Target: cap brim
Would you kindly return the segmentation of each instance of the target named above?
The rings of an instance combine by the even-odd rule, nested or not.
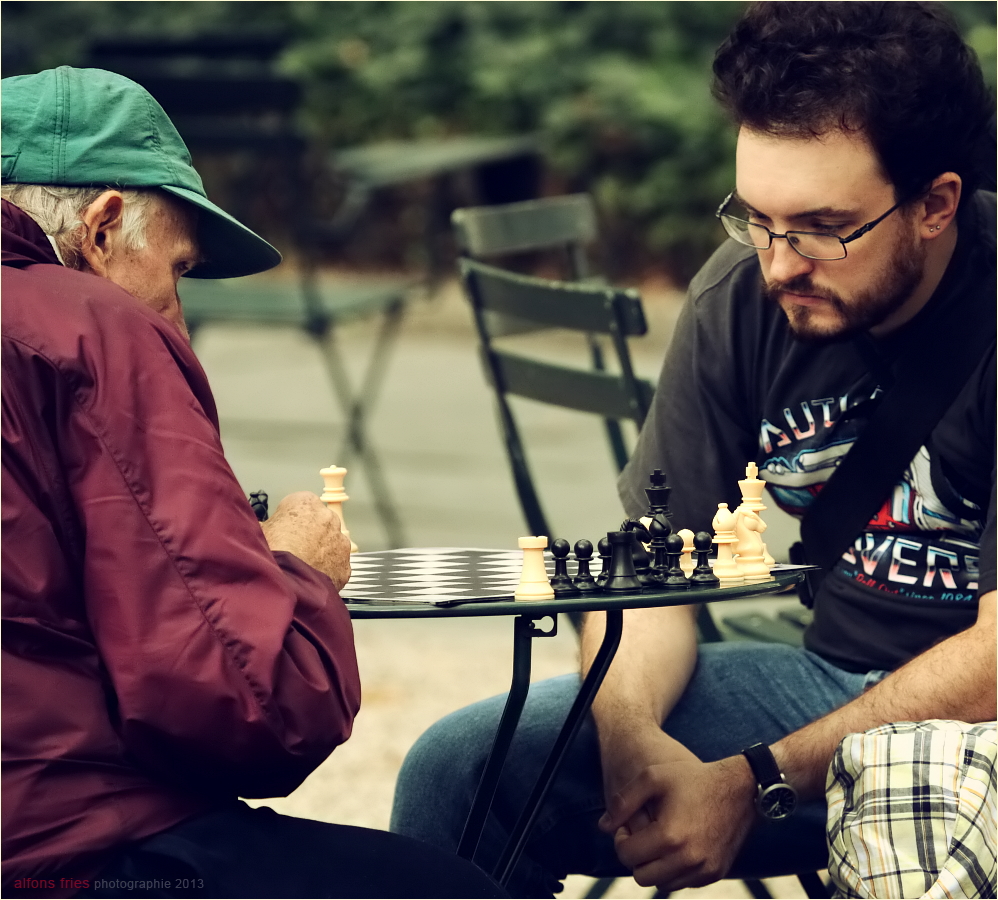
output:
[[[204,260],[188,273],[186,277],[209,279],[230,278],[255,274],[273,268],[281,262],[282,256],[272,245],[201,195],[189,189],[162,184],[161,189],[196,206],[200,212],[198,230],[199,247]]]

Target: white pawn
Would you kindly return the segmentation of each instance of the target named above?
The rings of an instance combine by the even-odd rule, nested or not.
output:
[[[694,533],[688,529],[681,529],[677,533],[683,540],[683,550],[679,563],[680,567],[688,579],[691,575],[696,567],[696,562],[693,558],[694,546]]]
[[[729,509],[727,503],[718,503],[718,511],[713,520],[712,525],[715,532],[713,542],[717,547],[717,556],[713,569],[714,574],[719,578],[722,587],[745,583],[739,565],[733,557],[733,544],[737,543],[738,539],[734,531],[735,523],[735,516]]]
[[[762,497],[766,484],[764,480],[758,478],[758,468],[755,462],[749,462],[746,466],[746,478],[738,481],[742,497],[742,503],[736,512],[744,508],[752,511],[761,518],[761,513],[768,508],[762,503]],[[772,568],[775,564],[775,560],[769,553],[764,543],[763,550],[764,559],[768,567]]]
[[[358,552],[358,547],[350,537],[350,533],[345,524],[342,508],[342,504],[349,499],[343,487],[344,478],[348,470],[334,465],[327,468],[320,469],[319,473],[324,483],[324,489],[319,499],[339,517],[341,532],[350,540],[350,553]]]
[[[764,546],[761,534],[765,529],[765,523],[752,510],[740,510],[735,520],[735,531],[738,540],[735,549],[738,554],[738,564],[746,583],[757,583],[773,580],[764,558]]]
[[[548,576],[543,553],[547,547],[548,541],[546,536],[519,537],[518,544],[523,551],[523,565],[520,582],[514,594],[514,600],[538,600],[553,599],[555,595]]]

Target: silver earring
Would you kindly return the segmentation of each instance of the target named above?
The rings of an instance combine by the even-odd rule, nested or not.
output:
[[[941,226],[929,226],[929,231],[934,232],[939,231]]]

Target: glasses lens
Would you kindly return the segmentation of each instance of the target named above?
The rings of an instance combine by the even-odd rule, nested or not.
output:
[[[836,235],[801,232],[787,232],[787,238],[799,254],[808,258],[820,260],[831,260],[846,258],[846,248]]]
[[[768,230],[764,227],[760,226],[730,215],[721,215],[720,219],[728,235],[740,243],[758,249],[767,249],[770,245],[770,238]]]

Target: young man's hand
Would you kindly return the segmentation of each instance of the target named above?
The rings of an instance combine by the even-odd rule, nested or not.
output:
[[[600,729],[600,743],[604,792],[608,807],[614,797],[650,767],[675,761],[684,762],[697,758],[686,748],[667,734],[651,719],[619,723],[618,730]]]
[[[618,859],[630,869],[639,884],[669,891],[708,884],[724,877],[729,870],[754,821],[755,780],[745,759],[737,756],[706,764],[673,741],[669,760],[646,767],[626,785],[608,797],[608,809],[599,823],[601,829],[613,835]]]
[[[306,563],[329,577],[339,591],[350,577],[350,540],[342,533],[340,519],[314,493],[303,491],[289,495],[283,499],[271,517],[260,524],[270,549],[290,552]]]

